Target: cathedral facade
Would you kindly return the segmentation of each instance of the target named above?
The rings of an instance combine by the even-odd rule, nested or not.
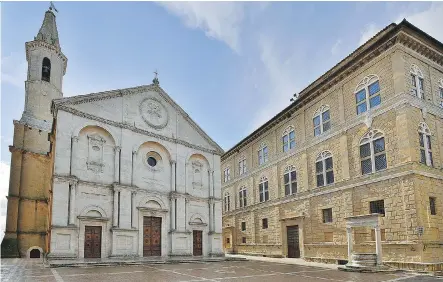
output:
[[[67,61],[60,48],[54,12],[50,10],[45,13],[44,22],[35,40],[26,44],[28,64],[28,79],[26,83],[26,104],[22,119],[15,122],[14,144],[11,148],[12,155],[10,188],[8,202],[7,230],[2,246],[2,255],[28,257],[46,252],[51,258],[99,258],[125,256],[223,256],[221,236],[221,188],[220,157],[223,151],[171,98],[160,86],[157,77],[148,85],[64,98],[62,92],[62,80],[66,69]]]

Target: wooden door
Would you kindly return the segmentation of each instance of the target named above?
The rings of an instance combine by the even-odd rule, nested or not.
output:
[[[101,256],[101,239],[102,227],[100,226],[85,226],[85,234],[84,253],[84,257],[87,258],[100,258]]]
[[[196,256],[202,256],[202,231],[194,230],[193,233],[193,255]]]
[[[143,256],[161,256],[161,223],[162,219],[159,217],[144,217],[143,220]]]
[[[287,229],[287,235],[288,253],[288,257],[291,258],[300,258],[299,236],[299,230],[298,225],[294,225],[296,226],[288,226]]]

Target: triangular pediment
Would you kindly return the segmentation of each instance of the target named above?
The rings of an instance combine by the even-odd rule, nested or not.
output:
[[[162,88],[157,85],[149,85],[89,94],[57,99],[53,101],[53,111],[62,110],[67,111],[77,115],[81,115],[91,119],[98,119],[103,122],[118,126],[123,127],[142,133],[147,133],[168,138],[175,139],[186,145],[192,145],[204,148],[218,154],[224,153],[220,146],[211,139],[189,116],[178,104],[174,102],[166,92]]]

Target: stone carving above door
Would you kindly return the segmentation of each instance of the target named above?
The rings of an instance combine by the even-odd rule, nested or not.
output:
[[[167,124],[169,119],[167,110],[163,104],[157,99],[150,97],[152,98],[147,98],[142,101],[139,108],[140,110],[140,114],[145,122],[150,126],[154,128],[159,129],[164,128]]]

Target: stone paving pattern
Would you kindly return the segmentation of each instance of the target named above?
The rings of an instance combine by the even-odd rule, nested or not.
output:
[[[93,267],[81,268],[77,267],[65,268],[50,268],[44,267],[41,260],[11,259],[1,259],[1,281],[8,282],[31,282],[55,282],[106,281],[110,282],[119,281],[129,281],[133,282],[144,281],[153,281],[157,282],[170,281],[192,282],[203,281],[252,281],[256,282],[275,281],[301,281],[305,282],[318,281],[357,281],[361,282],[386,281],[443,281],[443,277],[436,277],[411,273],[397,273],[393,274],[379,273],[350,273],[328,268],[299,265],[293,265],[256,261],[237,261],[194,263],[125,266],[107,267]]]

